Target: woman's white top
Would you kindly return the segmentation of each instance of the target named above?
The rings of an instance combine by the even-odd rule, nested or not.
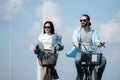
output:
[[[51,50],[57,45],[60,43],[61,43],[61,41],[60,37],[57,36],[59,35],[53,34],[52,35],[48,33],[44,33],[46,34],[41,34],[38,39],[39,42],[42,43],[43,47],[43,49],[47,49]]]

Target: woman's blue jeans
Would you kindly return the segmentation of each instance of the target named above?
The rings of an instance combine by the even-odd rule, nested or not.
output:
[[[79,52],[76,54],[75,61],[75,63],[78,75],[82,76],[82,69],[80,68],[82,68],[81,64],[82,60],[81,56],[83,55]],[[102,60],[100,65],[99,65],[97,74],[98,76],[98,80],[101,80],[102,76],[103,73],[106,65],[106,58],[104,57],[102,57]]]

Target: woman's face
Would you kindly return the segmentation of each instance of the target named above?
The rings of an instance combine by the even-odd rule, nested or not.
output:
[[[45,33],[51,33],[51,27],[49,23],[46,23],[44,27],[45,31]]]

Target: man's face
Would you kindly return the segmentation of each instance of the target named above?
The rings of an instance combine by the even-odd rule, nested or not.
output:
[[[86,27],[87,26],[89,22],[86,16],[82,16],[80,20],[80,22],[82,27]]]

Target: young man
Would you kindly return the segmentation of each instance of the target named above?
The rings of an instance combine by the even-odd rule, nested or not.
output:
[[[78,73],[76,80],[82,80],[82,76],[83,77],[82,75],[81,64],[82,56],[81,58],[82,54],[83,54],[87,52],[86,50],[87,49],[89,51],[94,51],[97,47],[98,46],[102,46],[106,43],[100,41],[95,30],[91,27],[90,27],[91,25],[90,18],[87,14],[83,14],[80,19],[80,22],[81,26],[74,32],[73,37],[73,46],[74,46],[72,50],[68,53],[67,54],[68,57],[74,57],[75,59],[75,63],[77,71],[77,75]],[[106,61],[105,57],[102,57],[102,60],[100,66],[99,66],[97,74],[98,74],[98,79],[101,80],[102,75],[105,68],[106,62]],[[85,49],[85,48],[81,45],[83,45],[87,48]]]

